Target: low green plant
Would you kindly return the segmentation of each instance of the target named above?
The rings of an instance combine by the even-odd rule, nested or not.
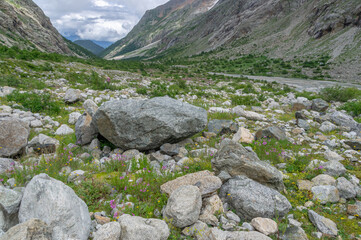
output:
[[[250,96],[251,95],[247,96],[232,96],[231,99],[233,105],[237,105],[254,106],[261,106],[261,104],[254,96]]]
[[[343,105],[340,109],[347,111],[348,113],[353,115],[354,116],[360,116],[361,114],[361,100],[358,101],[348,102]]]
[[[45,113],[53,116],[59,114],[61,111],[62,103],[58,101],[53,100],[51,95],[47,93],[40,94],[34,93],[27,93],[29,92],[20,93],[19,91],[15,91],[6,97],[8,101],[13,101],[22,105],[25,109],[35,113]]]
[[[323,99],[327,101],[335,101],[346,102],[349,100],[359,98],[361,97],[361,90],[360,90],[356,88],[347,88],[336,85],[337,86],[328,87],[321,90],[320,94]]]

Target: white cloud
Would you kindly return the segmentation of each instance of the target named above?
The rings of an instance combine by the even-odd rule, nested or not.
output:
[[[151,9],[168,1],[169,0],[140,0],[136,1],[122,0],[43,0],[34,0],[34,2],[40,6],[47,16],[49,16],[53,24],[64,37],[76,36],[80,39],[87,39],[101,41],[109,41],[114,42],[124,37],[136,24],[140,19],[146,10]]]

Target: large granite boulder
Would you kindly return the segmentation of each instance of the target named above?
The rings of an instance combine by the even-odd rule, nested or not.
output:
[[[147,100],[139,100],[133,99],[110,101],[103,104],[94,115],[93,120],[100,134],[116,146],[126,150],[130,149],[145,150],[149,150],[158,148],[165,143],[173,143],[178,142],[195,134],[201,131],[206,127],[207,121],[207,113],[204,109],[167,97],[159,97]]]
[[[220,192],[220,196],[223,201],[229,203],[230,207],[235,210],[236,214],[244,220],[249,221],[257,217],[271,218],[272,219],[276,217],[282,217],[286,215],[291,208],[291,205],[287,198],[275,190],[258,183],[244,176],[238,176],[231,179],[222,186]]]
[[[25,189],[24,195],[20,206],[19,215],[19,221],[22,223],[34,218],[40,219],[49,225],[52,229],[52,239],[55,240],[72,239],[87,240],[90,232],[91,221],[87,206],[75,193],[72,189],[61,182],[50,177],[43,173],[34,177],[29,183]]]
[[[217,153],[214,159],[212,159],[212,166],[216,174],[218,174],[223,171],[228,172],[232,176],[244,175],[258,182],[268,186],[276,189],[280,191],[284,189],[283,178],[282,174],[276,168],[269,164],[263,161],[261,161],[255,153],[245,148],[240,144],[233,141],[227,140],[222,141],[220,150]]]
[[[0,120],[0,157],[12,157],[17,155],[23,153],[26,146],[28,142],[28,138],[30,133],[30,129],[28,124],[18,119],[14,118],[6,118]]]

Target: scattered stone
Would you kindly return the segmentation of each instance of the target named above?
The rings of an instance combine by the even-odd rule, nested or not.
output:
[[[334,130],[338,127],[332,123],[328,121],[326,121],[322,123],[319,129],[320,129],[320,131],[328,133],[327,132],[335,131]]]
[[[172,156],[178,155],[180,151],[180,146],[176,145],[178,144],[173,144],[165,143],[167,144],[163,144],[160,148],[160,152],[167,155]]]
[[[39,135],[35,137],[28,143],[28,147],[33,149],[33,151],[34,151],[41,154],[45,153],[46,154],[52,153],[56,152],[56,148],[60,145],[60,142],[56,139],[50,137],[43,134],[39,134]]]
[[[85,178],[85,172],[82,170],[77,170],[72,172],[71,172],[68,177],[67,181],[69,182],[73,182],[75,185],[79,185]]]
[[[220,120],[217,119],[209,121],[208,126],[208,132],[211,132],[220,135],[226,134],[233,133],[237,132],[238,127],[237,124],[230,120]]]
[[[287,228],[284,234],[281,238],[281,239],[286,240],[308,240],[307,234],[305,232],[301,227],[296,226],[292,226]]]
[[[110,222],[101,226],[98,231],[94,233],[94,240],[119,240],[121,235],[121,228],[119,223],[117,222]]]
[[[138,239],[147,240],[167,240],[170,234],[169,228],[165,221],[158,219],[145,219],[141,217],[135,216],[131,216],[127,214],[123,214],[125,215],[120,216],[118,220],[120,224],[121,230],[121,240],[140,240]]]
[[[158,148],[165,143],[175,143],[187,138],[203,130],[207,123],[207,113],[204,109],[166,97],[157,97],[149,100],[137,100],[131,99],[115,101],[110,101],[105,103],[99,108],[94,116],[95,124],[100,134],[106,138],[116,146],[125,149],[149,150]]]
[[[314,185],[314,183],[310,181],[306,180],[297,180],[297,185],[299,190],[306,190],[310,191],[311,189]]]
[[[316,186],[327,185],[336,186],[336,181],[333,177],[326,174],[321,174],[317,176],[312,179],[312,181],[315,187]]]
[[[272,126],[265,129],[261,130],[260,130],[256,133],[255,138],[257,140],[259,140],[265,138],[274,138],[278,140],[286,140],[287,138],[285,134],[285,131],[276,126]]]
[[[0,237],[0,240],[53,240],[52,235],[52,229],[44,222],[38,219],[31,219],[23,223],[17,225],[8,230],[5,234]]]
[[[217,228],[211,228],[212,233],[215,237],[216,240],[262,240],[272,240],[269,237],[259,232],[253,231],[248,231],[250,232],[244,231],[223,231]]]
[[[268,236],[269,235],[271,235],[277,233],[278,229],[278,225],[277,224],[274,220],[268,218],[264,218],[259,217],[252,219],[251,224],[256,230]]]
[[[329,202],[334,203],[339,201],[340,199],[340,197],[339,192],[335,186],[323,185],[321,186],[313,186],[311,190],[313,194],[313,199],[321,202],[321,204],[325,204]]]
[[[349,181],[345,178],[343,177],[341,177],[337,179],[337,184],[336,186],[339,191],[340,197],[346,199],[350,199],[355,198],[357,193],[354,185]]]
[[[318,230],[325,234],[327,234],[333,236],[337,236],[338,232],[337,226],[333,221],[318,214],[312,210],[309,210],[308,213],[309,218],[312,223],[316,226]]]
[[[325,159],[329,160],[330,161],[341,161],[345,159],[337,153],[329,150],[325,152],[324,155]]]
[[[350,116],[346,114],[339,111],[334,111],[330,116],[331,122],[332,122],[337,125],[343,127],[348,127],[352,130],[354,130],[359,131],[358,127],[358,123]]]
[[[306,131],[307,131],[311,128],[310,127],[309,123],[305,120],[301,119],[297,119],[297,126],[305,130]]]
[[[322,99],[313,99],[312,102],[311,110],[313,110],[319,112],[324,112],[328,109],[329,105],[327,102]]]
[[[251,144],[255,139],[254,137],[248,129],[241,127],[234,136],[233,135],[232,141],[236,142],[245,143]]]
[[[78,89],[71,89],[71,88],[67,90],[65,94],[64,99],[65,103],[74,103],[81,100],[82,99],[81,95],[81,91]]]
[[[5,231],[5,232],[9,229],[17,224],[18,224],[18,213],[22,197],[22,193],[18,191],[13,190],[0,186],[0,230]]]
[[[166,183],[165,183],[160,187],[161,191],[170,195],[177,189],[182,186],[189,185],[197,186],[201,192],[202,196],[206,196],[217,191],[221,186],[222,185],[222,181],[212,173],[207,170],[203,171],[189,174],[175,179]]]
[[[218,174],[222,171],[228,172],[231,176],[244,175],[254,180],[266,185],[274,188],[280,191],[284,189],[283,180],[283,176],[276,168],[269,164],[263,161],[259,160],[258,156],[252,151],[250,151],[242,146],[242,145],[230,140],[222,141],[220,150],[217,153],[214,159],[212,159],[212,166],[216,174]]]
[[[93,101],[89,99],[87,99],[83,104],[83,108],[85,109],[86,113],[88,113],[92,118],[93,116],[97,110],[98,108],[97,104]]]
[[[194,186],[188,185],[186,186],[182,186],[173,191],[169,198],[163,214],[164,218],[169,220],[175,227],[182,228],[189,226],[193,224],[197,221],[199,217],[202,204],[201,194],[198,188]]]
[[[74,130],[67,125],[65,124],[62,125],[56,130],[55,135],[66,135],[73,134],[74,132]]]
[[[98,132],[92,120],[91,114],[85,113],[79,117],[75,125],[75,133],[77,141],[77,143],[81,145],[85,145],[92,142],[97,136]]]
[[[203,199],[203,202],[201,212],[201,214],[198,219],[208,224],[213,226],[217,226],[218,224],[218,220],[215,216],[215,214],[219,214],[224,212],[223,205],[221,200],[217,194],[213,195],[213,196],[206,198]]]
[[[28,138],[30,133],[30,129],[28,125],[24,122],[18,119],[14,118],[6,118],[4,119],[0,119],[0,157],[12,157],[24,153],[25,148],[28,142]]]
[[[74,112],[70,114],[69,113],[69,118],[68,123],[73,125],[76,124],[76,123],[78,119],[82,114],[81,114],[78,112]]]
[[[238,216],[247,221],[257,217],[273,218],[277,216],[280,217],[285,216],[291,208],[291,205],[286,197],[285,197],[275,190],[260,184],[244,176],[238,176],[229,180],[224,184],[222,185],[219,196],[233,208]]]
[[[52,239],[55,240],[72,239],[87,240],[90,232],[91,221],[87,206],[74,192],[71,188],[67,186],[63,183],[50,177],[43,173],[34,177],[27,185],[21,203],[19,213],[19,220],[21,224],[33,218],[37,218],[47,223],[52,230]]]
[[[215,240],[215,236],[213,234],[211,230],[207,225],[207,224],[201,221],[197,221],[197,222],[192,225],[192,226],[186,228],[181,232],[185,235],[194,237],[197,240]]]
[[[261,114],[251,111],[247,111],[242,108],[243,107],[237,106],[231,110],[231,112],[241,117],[243,117],[250,120],[257,121],[265,121],[267,119],[265,115]]]
[[[327,174],[336,177],[346,173],[346,169],[343,165],[343,164],[337,161],[330,161],[323,164],[322,165],[323,169],[325,169],[325,174]]]

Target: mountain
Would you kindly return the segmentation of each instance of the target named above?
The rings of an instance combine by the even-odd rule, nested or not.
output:
[[[172,0],[167,3],[152,10],[146,12],[141,20],[125,38],[117,42],[103,52],[106,59],[115,59],[139,57],[149,58],[164,55],[189,56],[214,50],[217,57],[233,58],[243,54],[262,54],[272,57],[278,57],[287,59],[300,58],[311,58],[323,55],[329,56],[335,67],[334,76],[343,75],[348,79],[359,78],[361,66],[360,60],[361,52],[361,4],[359,0],[232,0],[206,1],[197,0],[189,1],[178,1]]]
[[[90,40],[75,40],[74,43],[86,49],[96,55],[99,55],[104,49],[104,48],[98,45],[92,41]]]
[[[139,22],[125,38],[118,41],[106,49],[106,51],[101,55],[107,58],[111,58],[144,48],[146,49],[150,49],[158,45],[158,43],[178,30],[198,16],[206,12],[216,4],[218,0],[171,0],[165,4],[146,12]],[[142,55],[141,51],[138,55]]]
[[[67,43],[55,28],[54,28],[49,19],[37,5],[32,0],[0,0],[0,44],[5,45],[9,47],[13,46],[17,46],[23,49],[37,49],[46,52],[52,52],[69,55],[77,55],[71,51]]]

